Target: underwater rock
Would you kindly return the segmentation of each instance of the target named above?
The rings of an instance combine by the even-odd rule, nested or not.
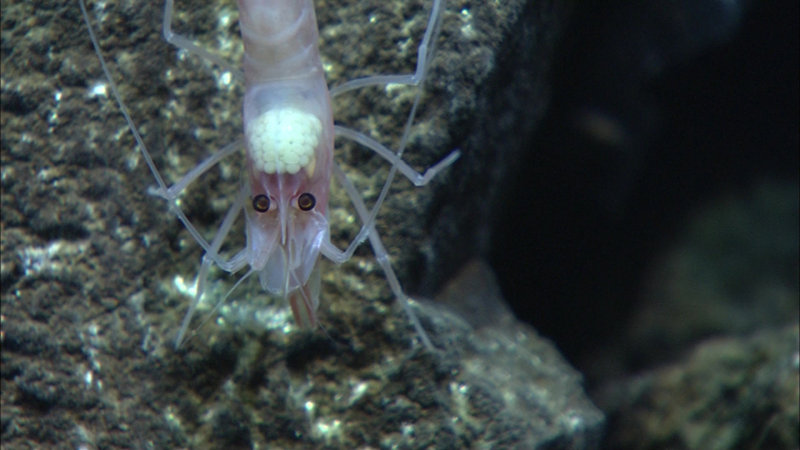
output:
[[[435,314],[433,304],[423,306],[432,322],[436,324],[435,341],[444,344],[444,357],[457,360],[459,385],[468,396],[474,417],[488,423],[487,428],[491,430],[504,429],[506,434],[498,441],[485,436],[483,441],[472,444],[489,448],[594,448],[598,446],[604,422],[603,415],[592,403],[583,390],[581,375],[564,360],[553,343],[538,335],[533,328],[516,320],[503,299],[491,269],[482,260],[472,260],[437,298]],[[480,409],[485,404],[493,405],[494,410]],[[481,392],[483,399],[476,400],[475,391]]]
[[[800,356],[798,325],[777,330],[763,331],[742,337],[713,338],[699,344],[685,357],[667,365],[637,375],[624,382],[618,380],[601,388],[595,398],[609,416],[609,426],[606,444],[611,448],[795,448],[800,437],[797,424],[800,377]]]

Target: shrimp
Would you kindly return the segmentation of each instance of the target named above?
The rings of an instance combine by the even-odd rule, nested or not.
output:
[[[240,26],[244,48],[243,75],[245,86],[243,106],[243,138],[224,147],[184,175],[178,182],[168,187],[150,155],[113,81],[90,23],[83,0],[80,4],[95,49],[110,87],[143,156],[158,185],[151,192],[167,201],[169,207],[205,252],[197,276],[196,294],[182,322],[175,340],[176,349],[182,344],[195,311],[204,293],[209,270],[214,265],[231,274],[249,268],[218,305],[242,282],[257,273],[262,289],[288,301],[297,324],[303,327],[316,327],[320,292],[320,254],[338,265],[349,260],[358,246],[368,240],[397,300],[403,307],[424,345],[430,349],[434,347],[411,307],[390,262],[375,225],[375,220],[397,171],[418,186],[423,186],[460,156],[457,149],[423,173],[418,173],[401,159],[420,98],[444,12],[444,0],[434,0],[425,34],[418,50],[417,68],[413,74],[375,76],[351,80],[329,91],[317,46],[318,32],[312,0],[238,0]],[[416,86],[417,90],[397,152],[392,151],[375,140],[354,130],[334,124],[330,98],[353,89],[390,83]],[[178,197],[193,181],[243,146],[246,157],[242,186],[211,241],[205,239],[180,208]],[[369,211],[357,190],[333,160],[334,140],[336,136],[347,138],[370,149],[391,163],[391,168],[377,201]],[[361,230],[344,251],[331,242],[327,208],[332,175],[342,185],[362,222]],[[162,33],[168,43],[228,68],[225,61],[172,31],[173,0],[166,0]],[[219,252],[240,213],[244,216],[246,245],[226,261]],[[241,71],[230,69],[241,78]]]

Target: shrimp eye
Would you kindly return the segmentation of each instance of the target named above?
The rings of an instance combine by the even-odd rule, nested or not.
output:
[[[298,205],[301,210],[306,211],[313,209],[316,203],[315,197],[309,193],[304,193],[299,196],[298,201]]]
[[[265,212],[269,210],[270,204],[270,200],[265,194],[261,194],[254,197],[252,203],[254,209],[259,212]]]

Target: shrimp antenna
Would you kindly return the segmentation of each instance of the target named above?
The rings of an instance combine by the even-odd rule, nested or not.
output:
[[[241,277],[239,279],[215,305],[212,309],[198,325],[195,329],[194,329],[185,337],[188,326],[188,322],[184,320],[184,322],[177,336],[175,346],[176,350],[184,343],[189,341],[210,319],[220,308],[230,296],[236,288],[254,273],[255,273],[253,269],[251,269]]]

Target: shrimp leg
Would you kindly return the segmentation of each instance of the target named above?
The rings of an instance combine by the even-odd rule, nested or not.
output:
[[[435,49],[435,41],[441,27],[441,21],[444,9],[444,0],[435,0],[431,12],[425,34],[418,50],[417,66],[414,74],[373,76],[350,81],[331,90],[331,95],[335,96],[347,91],[364,87],[391,83],[411,85],[417,87],[413,104],[405,125],[399,148],[395,153],[370,137],[351,129],[339,126],[334,127],[336,134],[358,143],[372,150],[392,164],[391,168],[383,187],[371,211],[368,212],[361,196],[338,165],[334,164],[333,169],[334,174],[349,196],[363,224],[360,232],[345,251],[341,252],[328,241],[322,248],[323,254],[334,262],[343,262],[350,258],[354,250],[364,239],[369,238],[377,261],[383,270],[392,291],[406,313],[425,347],[432,351],[436,351],[421,323],[411,307],[408,297],[405,293],[393,269],[387,252],[374,225],[379,210],[387,195],[395,174],[398,170],[416,186],[424,186],[438,173],[453,163],[461,155],[457,149],[422,174],[416,171],[401,159],[404,152],[420,99],[429,64]]]
[[[165,4],[162,28],[165,41],[180,49],[196,55],[217,65],[229,72],[239,80],[244,80],[243,72],[220,57],[199,46],[184,36],[173,32],[172,27],[172,22],[174,10],[174,0],[166,0]]]
[[[460,150],[454,150],[443,159],[429,168],[423,173],[419,173],[411,167],[395,153],[370,137],[351,129],[337,125],[334,128],[337,136],[342,136],[367,147],[391,163],[394,170],[398,170],[417,187],[425,186],[439,173],[448,167],[460,157]],[[363,224],[359,232],[343,253],[349,256],[353,254],[355,250],[367,237],[370,228],[374,227],[374,223],[380,208],[385,198],[394,175],[390,173],[370,213],[364,217]],[[351,191],[347,191],[350,197],[352,202]],[[353,191],[356,195],[358,191]]]
[[[209,244],[179,207],[176,201],[178,196],[187,186],[220,161],[236,151],[242,144],[241,140],[229,144],[216,152],[188,173],[172,186],[168,187],[162,176],[141,136],[135,123],[122,99],[121,95],[108,67],[90,20],[84,1],[80,0],[79,5],[86,23],[90,38],[114,97],[133,135],[142,156],[155,179],[158,186],[150,190],[150,192],[167,200],[169,208],[179,219],[196,241],[215,262],[222,267],[226,265],[212,249]],[[171,16],[172,1],[168,0],[169,11]]]
[[[219,257],[218,251],[228,234],[235,220],[240,213],[248,194],[241,189],[234,203],[229,209],[209,248],[203,256],[201,267],[197,275],[195,296],[183,320],[175,341],[175,349],[179,348],[183,341],[184,337],[192,318],[205,290],[206,281],[212,262],[225,271],[231,273],[237,272],[247,265],[245,250],[240,251],[228,261],[222,261]],[[235,287],[249,277],[251,270],[237,281]],[[228,294],[220,302],[224,302]]]
[[[377,230],[374,225],[367,228],[368,235],[376,260],[383,270],[394,296],[400,303],[425,347],[434,352],[435,348],[430,340],[419,319],[412,309],[408,297],[403,290],[390,262],[388,253],[383,245]],[[369,222],[369,213],[358,191],[339,166],[334,163],[333,168],[333,174],[346,191],[352,202],[360,218],[365,224]],[[338,264],[348,260],[350,256],[338,250],[329,240],[322,245],[322,253],[329,259]]]
[[[445,0],[434,0],[425,33],[422,41],[418,49],[418,56],[416,68],[414,74],[383,75],[370,76],[351,80],[329,90],[333,98],[345,92],[352,90],[375,85],[398,84],[417,86],[423,83],[426,77],[427,73],[428,64],[435,50],[435,42],[441,28],[441,23],[444,11]]]
[[[189,220],[177,204],[177,198],[186,187],[219,162],[242,146],[240,139],[220,149],[185,175],[176,183],[168,188],[124,103],[104,57],[90,21],[84,1],[80,0],[79,3],[91,40],[105,76],[108,81],[114,97],[137,143],[139,149],[149,169],[156,180],[158,187],[151,189],[151,193],[167,200],[171,211],[176,215],[205,252],[202,265],[197,278],[197,292],[189,311],[185,317],[176,339],[176,348],[180,346],[193,314],[201,298],[205,288],[205,281],[212,262],[227,272],[236,272],[248,264],[242,252],[237,253],[228,261],[223,260],[218,253],[219,249],[230,230],[243,205],[242,194],[238,196],[236,201],[231,207],[211,243],[207,242]],[[171,7],[171,0],[167,3]],[[245,280],[247,274],[240,281]]]
[[[178,196],[194,181],[224,158],[236,152],[242,145],[241,139],[227,145],[213,154],[190,171],[177,182],[167,189],[161,188],[151,188],[148,193],[164,198],[168,203],[170,209],[179,219],[195,240],[214,261],[218,266],[223,267],[225,262],[221,260],[216,252],[212,252],[210,245],[191,222],[179,206],[177,202]]]
[[[335,96],[348,91],[369,86],[393,83],[416,86],[417,90],[412,108],[406,121],[400,145],[396,154],[375,140],[355,130],[337,125],[335,129],[336,135],[351,140],[368,148],[391,163],[392,167],[381,191],[370,213],[362,218],[363,224],[360,231],[343,253],[349,257],[366,238],[372,228],[380,208],[384,201],[395,175],[398,170],[416,186],[423,186],[430,182],[437,174],[459,159],[460,151],[455,150],[422,174],[410,167],[402,158],[421,96],[422,87],[427,76],[428,66],[434,54],[436,42],[441,26],[445,0],[435,0],[432,6],[425,34],[418,50],[417,65],[414,74],[398,75],[383,75],[366,77],[349,81],[331,90],[331,95]],[[347,190],[352,202],[358,194],[356,190]]]
[[[418,187],[427,185],[435,176],[453,163],[460,155],[460,150],[455,150],[438,162],[421,173],[417,171],[410,166],[397,154],[375,140],[369,137],[364,134],[343,126],[336,125],[334,128],[337,136],[346,138],[362,145],[373,151],[386,160],[411,182]]]

